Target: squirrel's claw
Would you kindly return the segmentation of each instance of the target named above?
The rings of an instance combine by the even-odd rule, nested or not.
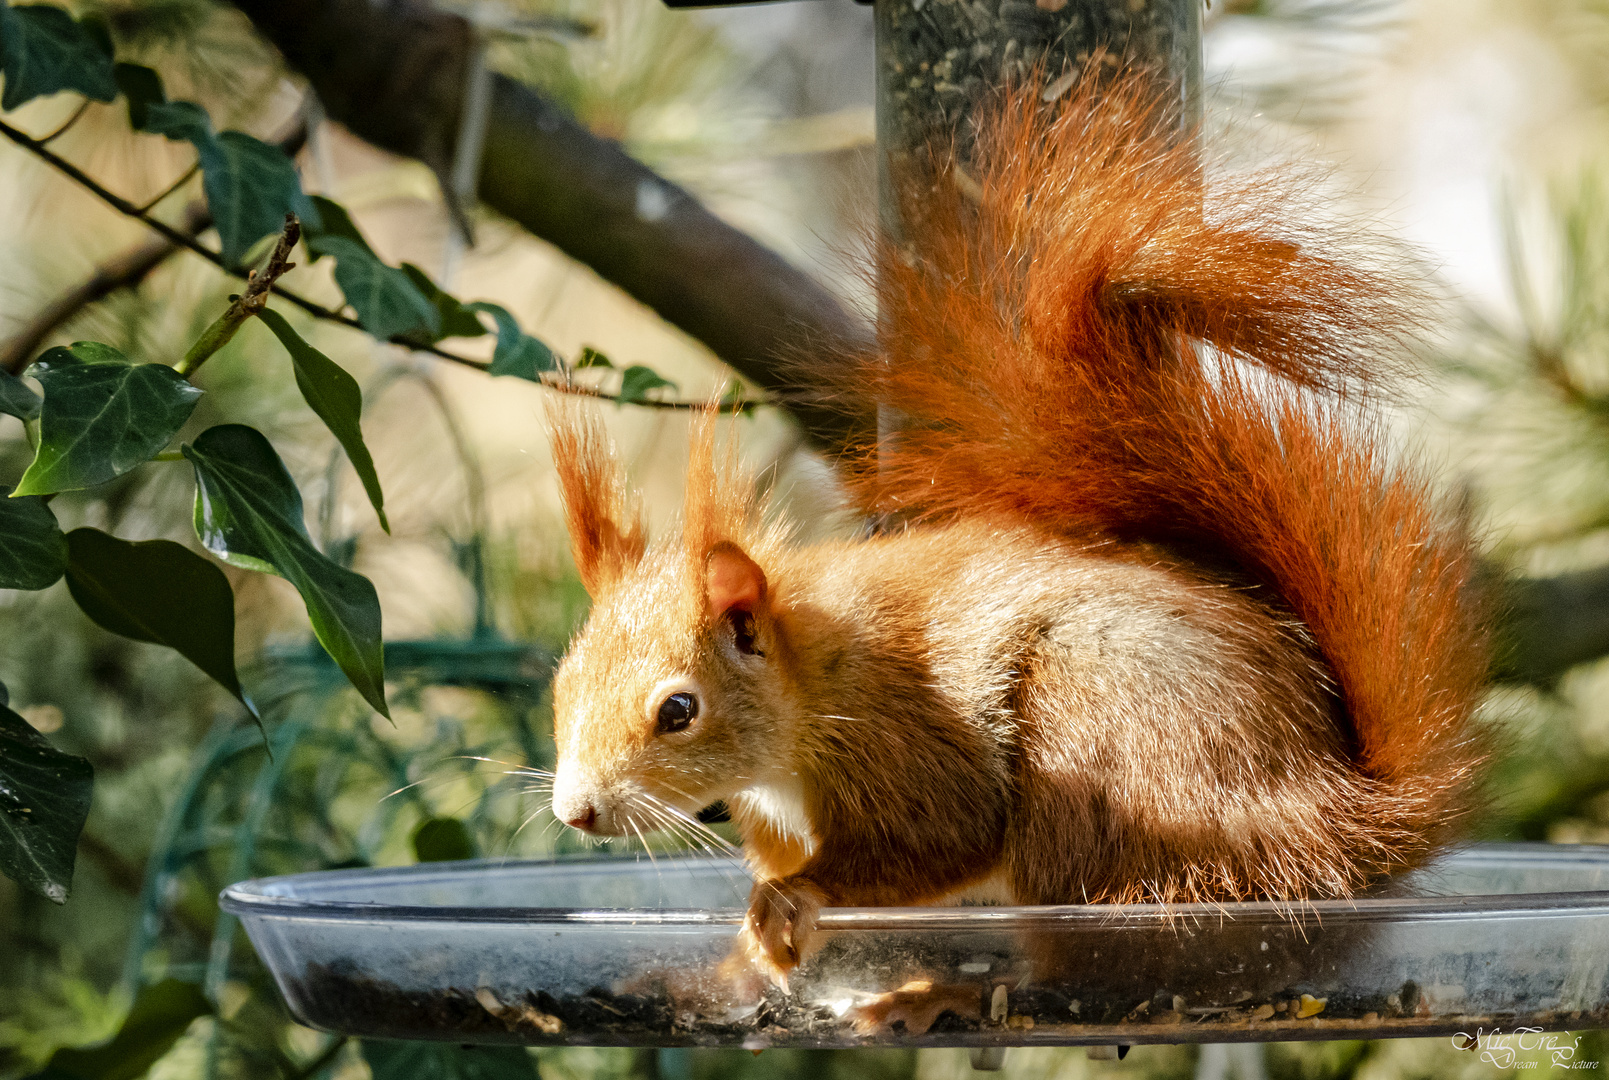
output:
[[[896,1023],[903,1023],[906,1035],[920,1035],[926,1033],[942,1013],[950,1012],[964,1019],[980,1019],[982,1011],[983,988],[976,984],[936,985],[927,980],[915,980],[907,983],[894,991],[874,996],[850,1009],[847,1015],[855,1032],[862,1035],[892,1032]]]
[[[821,892],[811,883],[800,878],[757,882],[752,892],[739,947],[753,965],[784,993],[788,993],[788,974],[812,951],[815,926],[822,899]]]

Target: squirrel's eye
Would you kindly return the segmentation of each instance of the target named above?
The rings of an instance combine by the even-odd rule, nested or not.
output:
[[[683,730],[698,716],[699,706],[697,697],[689,692],[679,692],[669,696],[660,704],[657,714],[657,726],[659,734]]]

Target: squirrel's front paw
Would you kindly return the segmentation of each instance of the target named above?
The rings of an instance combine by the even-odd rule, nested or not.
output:
[[[742,948],[752,963],[783,991],[787,992],[787,974],[811,952],[817,916],[824,899],[822,893],[813,883],[800,877],[756,882],[751,893],[750,904],[742,934]]]

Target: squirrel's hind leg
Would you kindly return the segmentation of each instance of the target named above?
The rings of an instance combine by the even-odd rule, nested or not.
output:
[[[1025,657],[1012,705],[1019,725],[1019,797],[1006,832],[1003,865],[1018,902],[1031,904],[1155,902],[1164,904],[1345,895],[1360,885],[1360,858],[1378,839],[1357,809],[1363,795],[1322,670],[1288,622],[1239,592],[1158,571],[1137,580],[1128,573],[1120,619],[1115,604],[1089,604],[1043,632]]]

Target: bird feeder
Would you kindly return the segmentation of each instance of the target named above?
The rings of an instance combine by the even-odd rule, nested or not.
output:
[[[997,1067],[1004,1046],[1083,1045],[1102,1058],[1132,1044],[1376,1038],[1609,1026],[1609,849],[1517,845],[1467,848],[1393,882],[1389,894],[1291,907],[1279,904],[824,909],[818,922],[823,947],[793,974],[788,991],[737,992],[723,969],[743,922],[750,880],[741,862],[726,858],[504,860],[334,871],[245,882],[223,892],[222,909],[241,920],[297,1019],[312,1026],[364,1037],[530,1045],[792,1047],[969,1046],[979,1067]],[[1148,72],[1180,132],[1195,128],[1201,91],[1200,0],[875,0],[879,190],[884,229],[919,250],[920,221],[902,220],[902,193],[925,182],[926,149],[940,143],[966,164],[971,120],[998,86],[1037,78],[1043,100],[1052,102],[1095,63]]]

